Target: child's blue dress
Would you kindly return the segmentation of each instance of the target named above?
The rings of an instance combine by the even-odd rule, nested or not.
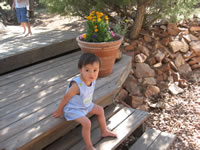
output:
[[[94,90],[95,88],[96,81],[93,81],[91,85],[92,86],[88,86],[81,80],[80,76],[75,78],[69,83],[66,93],[69,89],[72,81],[76,82],[79,88],[80,95],[76,95],[71,98],[68,103],[64,108],[64,117],[68,120],[74,120],[81,117],[85,116],[93,109],[94,105],[94,103],[92,102]]]

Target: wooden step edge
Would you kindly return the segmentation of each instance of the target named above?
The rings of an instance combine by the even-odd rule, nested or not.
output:
[[[33,128],[36,128],[42,124],[42,125],[46,123],[44,122],[52,122],[52,120],[55,127],[53,127],[47,130],[45,127],[46,132],[42,132],[42,134],[32,139],[27,143],[24,144],[20,146],[17,146],[20,144],[16,141],[17,140],[13,141],[13,138],[15,139],[17,137],[15,137],[10,138],[9,142],[9,148],[13,149],[12,145],[10,144],[14,142],[14,145],[19,150],[27,150],[25,149],[32,150],[36,150],[41,149],[45,147],[49,144],[53,142],[60,137],[61,137],[73,129],[78,125],[78,123],[71,121],[73,122],[68,122],[63,119],[60,120],[56,119],[52,119],[52,118],[50,115],[49,117],[44,119],[40,122],[37,123],[33,125]],[[102,106],[103,107],[107,106],[111,104],[112,104],[112,97],[113,93],[109,93],[102,98],[95,102],[97,103],[97,104]],[[30,138],[30,137],[31,136],[27,137]]]
[[[134,110],[131,110],[125,107],[124,107],[117,112],[111,117],[106,121],[107,127],[108,129],[112,130],[119,124],[125,120],[128,116],[132,114]],[[91,135],[92,143],[95,144],[100,140],[102,139],[101,134],[99,126],[91,131]],[[85,147],[83,139],[81,139],[81,141],[77,143],[77,144],[70,148],[70,150],[83,150]]]
[[[158,130],[154,129],[148,129],[148,130],[144,132],[142,136],[128,149],[131,150],[163,150],[168,150],[175,140],[176,139],[176,135],[172,134],[173,133],[162,132]]]
[[[99,150],[113,150],[119,146],[126,138],[142,124],[148,117],[149,116],[147,112],[142,111],[138,110],[136,110],[123,122],[113,130],[116,134],[117,132],[118,137],[114,139],[112,138],[104,138],[95,145],[96,149]]]
[[[81,134],[81,126],[79,125],[74,129],[67,133],[62,137],[57,140],[46,147],[42,150],[64,150],[68,149],[74,145],[74,144],[79,142],[82,139]],[[118,105],[112,104],[104,108],[105,116],[106,120],[107,120],[111,117],[121,109],[122,105]],[[92,129],[90,130],[93,130],[98,127],[97,117],[96,116],[92,116],[91,119],[92,125]]]

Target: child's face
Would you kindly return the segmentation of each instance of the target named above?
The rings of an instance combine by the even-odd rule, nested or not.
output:
[[[86,83],[87,82],[91,82],[97,79],[99,71],[99,63],[97,62],[92,63],[94,64],[89,64],[85,66],[83,66],[80,70],[80,72],[82,76]]]

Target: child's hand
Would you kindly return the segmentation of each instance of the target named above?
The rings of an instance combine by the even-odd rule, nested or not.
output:
[[[58,118],[58,117],[63,118],[64,116],[63,112],[61,111],[57,111],[59,110],[55,111],[52,115],[53,117]]]

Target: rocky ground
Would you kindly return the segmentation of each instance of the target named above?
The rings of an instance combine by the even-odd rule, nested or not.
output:
[[[141,34],[138,39],[133,41],[128,39],[125,40],[125,45],[122,49],[123,52],[133,57],[133,72],[129,76],[118,96],[116,98],[119,102],[137,109],[141,109],[150,112],[150,118],[145,123],[146,128],[153,128],[158,129],[164,132],[172,133],[176,134],[177,138],[171,149],[178,150],[200,150],[200,46],[200,29],[199,22],[192,21],[194,22],[186,22],[178,25],[174,24],[164,23],[158,24],[147,30],[142,30]],[[120,146],[119,150],[128,149],[130,143],[133,143],[138,138],[133,134],[129,139]]]

